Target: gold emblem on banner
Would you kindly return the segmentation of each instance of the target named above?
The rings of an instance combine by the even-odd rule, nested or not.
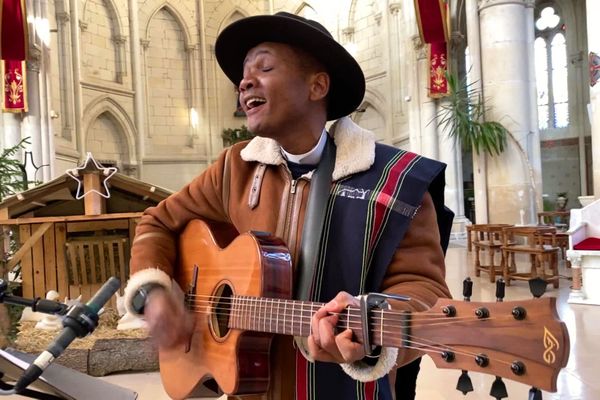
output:
[[[431,63],[431,72],[432,84],[433,88],[437,91],[443,90],[446,82],[446,59],[444,55],[439,56],[439,58],[437,54],[432,57]]]
[[[10,71],[5,74],[5,89],[8,96],[8,101],[14,105],[16,105],[22,102],[23,90],[23,76],[17,69],[13,69],[12,75]]]

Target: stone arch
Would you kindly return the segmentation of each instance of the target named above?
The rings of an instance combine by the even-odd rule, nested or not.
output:
[[[123,30],[123,22],[117,7],[113,0],[87,0],[84,4],[81,16],[81,55],[82,73],[88,78],[121,83],[124,64],[122,47],[125,36]]]
[[[245,119],[239,118],[244,116],[239,107],[236,85],[227,78],[220,68],[215,57],[214,62],[214,66],[216,73],[214,82],[217,95],[217,119],[221,127],[226,128],[237,128],[246,123]],[[219,33],[230,24],[240,19],[247,17],[248,15],[245,11],[237,7],[230,9],[224,18],[220,22],[218,28]]]
[[[180,28],[183,34],[185,47],[187,48],[194,45],[191,33],[195,25],[190,18],[193,14],[189,9],[186,9],[187,13],[183,13],[179,11],[179,8],[184,8],[183,3],[176,3],[179,5],[176,6],[167,1],[167,2],[162,1],[155,6],[152,10],[152,12],[145,16],[142,26],[144,26],[144,38],[148,40],[150,23],[157,13],[164,9],[165,10],[170,13]]]
[[[234,7],[236,8],[231,9],[227,15],[221,20],[221,24],[219,25],[217,33],[219,33],[226,27],[230,24],[238,20],[249,16],[246,12],[238,7]]]
[[[302,15],[301,12],[307,8],[311,10],[318,16],[319,14],[316,8],[307,1],[302,1],[295,9],[294,14],[297,15]],[[319,20],[318,20],[317,21],[321,23],[323,22]]]
[[[148,131],[147,150],[149,154],[155,152],[162,152],[166,146],[170,146],[173,151],[189,144],[191,130],[189,109],[194,104],[193,97],[195,76],[193,54],[189,45],[189,35],[181,19],[170,5],[164,3],[152,16],[148,21],[145,32],[147,42],[144,47],[144,77],[146,81],[146,92]]]
[[[83,145],[82,154],[88,150],[87,147],[88,133],[97,119],[105,113],[109,116],[118,128],[125,142],[127,150],[127,160],[121,160],[131,165],[137,165],[136,136],[136,130],[133,122],[130,117],[128,112],[114,99],[108,96],[100,96],[88,104],[83,112],[84,118],[82,122],[82,133],[81,142]]]
[[[113,0],[99,0],[104,3],[107,9],[111,15],[111,21],[115,24],[116,30],[115,34],[119,35],[123,35],[123,20],[120,14],[119,9]],[[84,22],[86,19],[86,14],[88,10],[88,5],[90,2],[90,0],[86,0],[82,9],[81,18]]]
[[[248,16],[262,14],[265,12],[260,8],[256,6],[258,2],[247,2],[246,9],[235,5],[233,5],[229,2],[220,2],[219,4],[211,14],[207,16],[205,23],[205,33],[208,43],[214,45],[217,36],[219,32],[226,27],[229,22],[231,17],[237,12],[245,17]]]

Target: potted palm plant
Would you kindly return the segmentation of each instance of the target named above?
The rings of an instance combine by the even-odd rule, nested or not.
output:
[[[446,102],[442,103],[436,117],[438,127],[443,129],[450,137],[455,139],[467,148],[472,148],[474,152],[479,155],[481,151],[492,156],[501,154],[505,149],[510,132],[498,121],[484,121],[484,114],[486,110],[481,92],[473,83],[467,83],[466,78],[459,80],[455,75],[447,74],[447,78],[449,93],[445,98]]]

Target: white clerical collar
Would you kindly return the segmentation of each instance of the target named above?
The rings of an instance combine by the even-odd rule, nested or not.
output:
[[[318,142],[311,150],[303,154],[298,155],[289,153],[282,148],[281,147],[281,151],[285,159],[293,163],[315,165],[319,163],[322,154],[326,143],[327,137],[327,133],[324,128]]]

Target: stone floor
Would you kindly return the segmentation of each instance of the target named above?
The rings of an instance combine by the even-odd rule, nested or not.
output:
[[[600,306],[572,305],[566,303],[570,282],[567,278],[571,273],[561,265],[561,274],[566,277],[560,280],[560,289],[554,289],[549,286],[546,296],[554,296],[558,298],[558,312],[561,318],[568,326],[571,344],[571,352],[568,366],[558,374],[558,393],[544,393],[544,399],[595,400],[600,399],[600,382],[596,368],[600,351]],[[493,377],[474,373],[470,374],[475,391],[465,396],[454,389],[460,371],[437,369],[429,358],[425,357],[419,377],[417,393],[417,400],[490,399],[489,392]],[[453,242],[447,254],[447,281],[455,298],[462,298],[462,280],[467,276],[472,275],[472,256],[461,242]],[[168,399],[161,386],[157,372],[148,374],[127,374],[108,376],[103,379],[114,384],[129,388],[139,393],[139,400],[157,400]],[[473,301],[493,301],[495,297],[495,286],[489,282],[487,275],[483,274],[480,278],[471,277],[474,281]],[[514,282],[512,286],[507,288],[506,300],[531,298],[526,282]],[[529,387],[512,381],[505,381],[508,389],[509,399],[527,399]],[[14,400],[22,397],[13,395]]]

